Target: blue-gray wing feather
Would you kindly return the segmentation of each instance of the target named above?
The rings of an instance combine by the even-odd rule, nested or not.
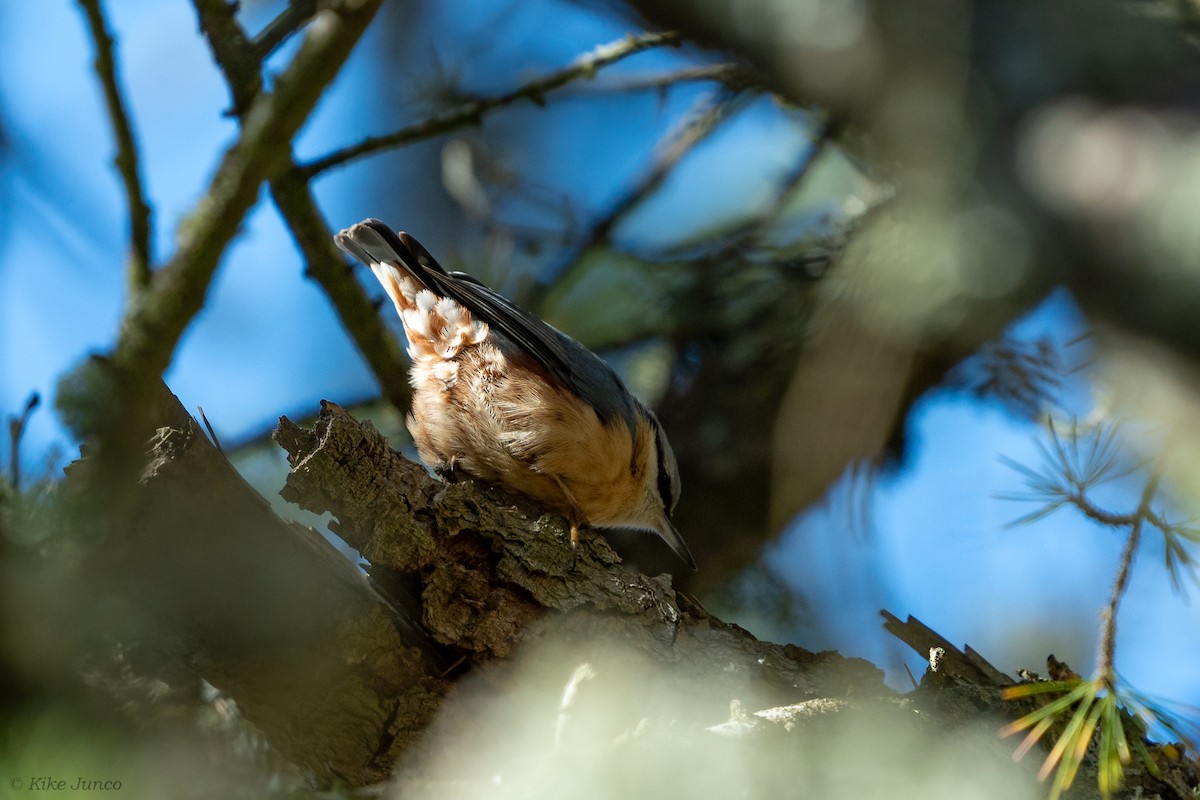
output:
[[[455,300],[547,370],[553,378],[571,389],[594,408],[602,421],[621,418],[633,433],[636,425],[635,402],[615,372],[597,356],[578,342],[465,273],[446,271],[414,238],[403,233],[397,234],[379,220],[369,219],[339,233],[335,238],[339,247],[363,263],[396,262],[436,295]]]

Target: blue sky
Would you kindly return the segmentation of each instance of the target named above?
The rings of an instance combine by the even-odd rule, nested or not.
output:
[[[1004,527],[1027,509],[995,495],[1021,489],[1020,476],[999,462],[1000,454],[1033,463],[1036,425],[958,394],[940,391],[923,400],[911,421],[913,452],[906,467],[865,487],[846,482],[798,521],[768,555],[773,568],[810,598],[820,625],[779,634],[811,649],[838,648],[896,669],[903,657],[919,675],[919,664],[879,628],[878,608],[917,616],[955,643],[969,643],[1003,669],[1039,667],[1049,651],[1086,673],[1094,662],[1097,625],[1123,540],[1064,511],[1031,526]],[[0,96],[13,149],[4,162],[0,257],[0,412],[16,411],[32,389],[50,399],[56,379],[86,354],[112,343],[123,305],[124,222],[122,192],[111,164],[113,149],[81,17],[72,1],[0,4]],[[221,436],[233,440],[268,427],[279,414],[311,410],[321,397],[346,403],[373,395],[375,384],[314,282],[304,280],[301,259],[268,200],[256,207],[221,266],[206,309],[189,328],[166,379],[189,408],[202,405]],[[476,92],[503,90],[628,32],[623,23],[569,3],[485,4],[454,0],[413,21],[428,52],[407,54],[398,68],[381,69],[380,54],[393,45],[376,24],[296,145],[302,159],[422,116],[412,88],[434,58]],[[171,253],[174,227],[201,194],[221,151],[234,136],[226,92],[186,2],[109,2],[122,72],[142,149],[144,178],[156,212],[158,258]],[[655,141],[703,90],[688,86],[666,98],[578,95],[550,104],[549,123],[504,154],[512,169],[548,185],[585,186],[580,210],[602,209],[645,165]],[[766,100],[745,111],[727,130],[693,154],[654,199],[617,234],[626,242],[647,243],[701,229],[731,205],[750,207],[807,144],[796,122]],[[1173,594],[1161,568],[1161,540],[1147,535],[1122,616],[1118,668],[1141,690],[1199,704],[1197,611]],[[388,210],[438,253],[465,254],[439,220],[434,197],[425,204],[407,188],[390,193],[388,181],[425,180],[441,146],[427,143],[399,154],[384,175],[371,160],[328,174],[315,184],[321,206],[335,228]],[[1031,315],[1018,329],[1027,336],[1048,332],[1064,343],[1083,328],[1069,297],[1059,295]],[[36,471],[56,447],[68,459],[75,451],[50,412],[34,415],[23,452],[27,470]],[[620,68],[630,74],[685,63],[687,52],[647,52]],[[280,3],[247,3],[247,25],[254,29],[270,18]],[[503,111],[487,122],[488,132],[527,131]],[[1118,488],[1113,505],[1134,506],[1135,492]],[[1180,635],[1161,635],[1164,617]],[[1076,386],[1074,402],[1085,405],[1087,394]]]

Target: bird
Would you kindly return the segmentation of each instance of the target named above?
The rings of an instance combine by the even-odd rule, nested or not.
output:
[[[503,485],[565,515],[570,525],[572,548],[577,547],[580,529],[629,529],[655,533],[693,570],[697,563],[671,519],[681,488],[676,459],[657,416],[632,394],[616,372],[588,348],[462,271],[446,271],[414,237],[371,217],[337,233],[336,246],[371,269],[397,310],[407,338],[413,396],[407,424],[422,461],[445,480],[463,477]]]

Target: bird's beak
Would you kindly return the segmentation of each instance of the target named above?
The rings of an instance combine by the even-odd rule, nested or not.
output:
[[[694,570],[698,569],[697,565],[687,545],[679,532],[664,512],[656,529],[662,538],[678,556]]]

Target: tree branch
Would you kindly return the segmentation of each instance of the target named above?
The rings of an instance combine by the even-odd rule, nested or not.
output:
[[[938,648],[942,650],[937,670],[942,679],[948,676],[958,680],[984,686],[1005,687],[1014,683],[1011,677],[999,670],[968,645],[962,651],[910,614],[904,622],[885,609],[881,609],[880,614],[885,620],[884,629],[906,644],[924,659],[931,660],[931,650]],[[930,672],[935,671],[931,662]]]
[[[193,0],[200,26],[218,65],[226,77],[233,100],[233,111],[236,116],[243,117],[262,90],[261,59],[236,17],[238,10],[237,4],[223,0]],[[236,76],[237,80],[230,80],[231,75]]]
[[[384,325],[377,306],[371,299],[334,243],[331,232],[313,197],[307,180],[295,171],[289,171],[271,181],[270,186],[273,199],[305,257],[308,273],[323,289],[379,384],[382,395],[398,410],[406,412],[410,403],[411,390],[408,380],[408,364],[396,336]]]
[[[666,45],[677,46],[681,41],[677,33],[667,32],[630,35],[618,41],[597,47],[589,53],[580,56],[569,66],[523,85],[509,92],[470,101],[453,109],[387,135],[367,138],[361,142],[299,166],[302,175],[310,177],[379,151],[434,137],[469,124],[479,124],[485,113],[527,99],[539,105],[543,104],[545,95],[576,80],[591,78],[598,70],[644,50]]]
[[[129,374],[146,376],[138,384],[158,377],[167,366],[182,332],[201,307],[221,255],[256,199],[262,182],[278,176],[287,165],[288,143],[302,125],[373,16],[381,0],[345,0],[324,10],[287,69],[280,75],[271,94],[259,96],[246,111],[240,137],[226,153],[202,201],[181,227],[181,242],[174,258],[157,275],[145,293],[133,304],[124,321],[113,359],[116,366]]]
[[[263,182],[279,175],[289,165],[289,142],[301,127],[372,18],[381,0],[339,0],[329,3],[314,22],[294,58],[275,83],[274,92],[258,96],[246,110],[237,140],[227,149],[206,193],[179,229],[179,245],[171,261],[155,272],[146,288],[132,296],[111,355],[87,359],[58,383],[57,405],[64,419],[78,437],[94,444],[94,459],[103,463],[90,498],[99,529],[105,521],[118,531],[128,523],[129,504],[144,443],[156,414],[154,386],[170,362],[182,334],[203,305],[219,260],[257,199]],[[216,0],[197,0],[212,5]]]
[[[776,745],[762,764],[732,774],[766,776],[764,796],[782,785],[771,764],[799,764],[791,781],[813,779],[803,755],[818,741],[853,742],[851,766],[893,751],[897,732],[905,739],[931,732],[912,753],[928,752],[991,713],[1002,713],[997,687],[1010,681],[968,648],[961,655],[926,627],[889,618],[889,629],[926,653],[930,644],[946,646],[945,680],[922,682],[922,691],[899,699],[881,683],[882,672],[864,660],[761,641],[740,628],[716,619],[662,576],[650,577],[625,569],[600,534],[585,537],[574,554],[565,520],[495,487],[469,482],[445,485],[392,450],[379,432],[328,402],[310,431],[283,419],[275,434],[293,466],[283,495],[311,510],[333,512],[335,532],[370,560],[371,582],[314,531],[279,520],[158,383],[156,398],[163,411],[149,445],[135,504],[140,524],[76,559],[50,559],[42,579],[72,586],[77,593],[50,593],[54,608],[73,598],[61,642],[72,673],[87,662],[91,685],[111,692],[145,731],[192,729],[196,683],[203,678],[236,702],[248,722],[317,789],[340,783],[353,788],[385,781],[403,756],[408,767],[400,777],[424,786],[446,779],[455,787],[480,778],[477,761],[453,762],[450,776],[421,756],[431,749],[522,731],[510,718],[444,705],[456,678],[471,674],[504,688],[505,703],[526,695],[516,713],[550,718],[552,737],[535,727],[524,759],[504,767],[506,780],[540,773],[538,758],[577,768],[579,752],[616,753],[612,769],[620,777],[647,773],[622,771],[629,744],[659,766],[694,763],[698,746],[715,765],[745,767],[746,751]],[[596,678],[581,703],[542,704],[542,697],[561,693],[562,667],[594,666]],[[602,734],[581,723],[597,708],[603,714]],[[87,459],[72,466],[69,481],[97,467]],[[410,590],[402,595],[384,595],[383,582]],[[440,734],[430,726],[438,717],[450,723]],[[566,724],[570,751],[558,746]],[[878,743],[861,734],[882,728]],[[567,654],[560,663],[547,643]],[[682,740],[682,751],[660,749]]]
[[[1132,565],[1145,523],[1151,516],[1151,504],[1159,486],[1162,474],[1156,469],[1148,479],[1143,491],[1135,514],[1130,533],[1123,550],[1117,575],[1114,582],[1109,603],[1102,613],[1101,643],[1098,667],[1099,679],[1111,688],[1115,681],[1116,618],[1120,603],[1128,586]]]
[[[118,70],[114,55],[115,43],[106,23],[100,0],[77,0],[84,13],[96,52],[94,67],[101,83],[117,149],[115,163],[124,186],[129,217],[130,256],[127,271],[127,281],[131,292],[137,292],[147,287],[152,277],[151,268],[153,261],[151,248],[152,232],[152,211],[146,200],[140,172],[140,163],[137,146],[125,102],[119,86]]]
[[[312,18],[318,7],[318,0],[291,0],[287,8],[274,18],[254,39],[254,48],[259,60],[264,59],[287,39]]]
[[[1085,517],[1096,523],[1107,527],[1122,528],[1146,521],[1163,532],[1168,533],[1176,528],[1167,518],[1149,508],[1144,509],[1140,507],[1131,513],[1114,513],[1101,508],[1092,502],[1083,491],[1077,490],[1066,495],[1065,499]]]
[[[312,195],[306,178],[297,171],[289,149],[286,170],[271,180],[270,185],[273,199],[305,257],[308,273],[320,284],[379,383],[382,393],[398,410],[407,410],[411,390],[407,381],[407,366],[398,343],[382,323],[377,309],[333,243],[332,234]],[[261,90],[261,48],[250,42],[235,16],[235,9],[221,0],[196,0],[195,4],[211,48],[233,96],[235,109],[248,107]]]
[[[836,120],[825,119],[815,123],[808,135],[810,147],[800,155],[774,188],[771,201],[729,230],[712,239],[669,248],[652,260],[662,264],[694,263],[698,261],[727,263],[759,245],[763,229],[782,215],[795,194],[802,189],[813,168],[830,143],[840,134],[841,125]],[[845,231],[838,231],[828,237],[829,243],[826,247],[816,249],[788,262],[809,269],[828,263],[845,238]]]
[[[601,533],[591,532],[572,549],[567,521],[497,487],[469,481],[446,485],[432,479],[424,469],[400,456],[369,422],[359,422],[335,404],[325,402],[311,432],[283,418],[274,438],[287,450],[292,468],[281,496],[307,510],[335,516],[331,529],[371,563],[371,574],[394,572],[420,582],[411,593],[421,599],[420,621],[434,641],[466,654],[470,663],[481,664],[508,657],[525,638],[539,638],[570,613],[570,626],[557,628],[595,642],[614,637],[657,661],[670,664],[676,681],[697,681],[710,689],[756,692],[765,688],[796,700],[819,694],[842,694],[852,685],[868,692],[881,691],[880,672],[864,661],[759,641],[745,631],[711,616],[692,599],[673,590],[669,576],[650,577],[625,569]]]
[[[63,657],[73,672],[88,663],[93,684],[109,689],[148,731],[182,724],[187,734],[193,718],[164,702],[164,696],[193,698],[202,679],[234,698],[247,719],[266,736],[272,747],[319,787],[341,782],[359,786],[386,780],[397,755],[412,748],[424,734],[450,684],[441,677],[452,659],[435,646],[404,605],[374,589],[357,568],[314,530],[281,520],[211,443],[175,397],[158,381],[150,390],[157,407],[152,438],[139,444],[144,453],[139,482],[129,501],[137,522],[77,559],[48,559],[39,578],[71,586],[55,593],[56,603],[69,603],[71,624],[62,630]],[[93,472],[104,467],[87,458],[70,466],[67,490],[106,478]],[[81,541],[95,534],[90,518],[74,518]],[[36,592],[28,598],[33,616],[62,613],[37,606]]]
[[[687,67],[670,72],[604,80],[597,79],[585,84],[578,84],[575,89],[576,94],[614,94],[650,91],[662,91],[684,83],[707,82],[719,83],[732,90],[747,90],[762,87],[756,71],[744,64],[731,62]]]
[[[840,136],[843,126],[840,120],[827,116],[815,125],[809,134],[810,146],[807,152],[799,158],[780,183],[770,204],[752,219],[748,225],[745,242],[751,244],[762,226],[782,214],[795,193],[801,190],[819,159],[825,152],[829,144]]]
[[[14,494],[20,492],[21,476],[21,466],[20,453],[21,443],[29,419],[34,410],[40,405],[40,395],[33,391],[27,400],[21,413],[16,415],[10,415],[8,422],[10,445],[10,479],[9,484]]]

